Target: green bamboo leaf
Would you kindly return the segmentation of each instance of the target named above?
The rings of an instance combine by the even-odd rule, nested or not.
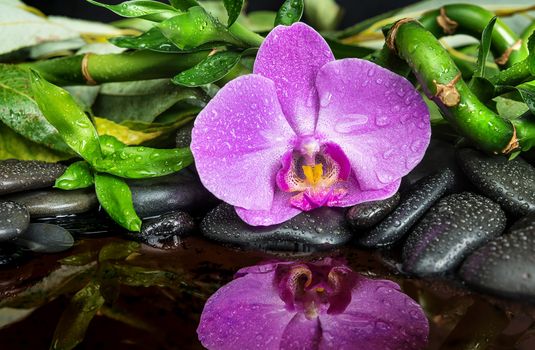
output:
[[[96,170],[125,178],[139,179],[144,178],[158,177],[174,173],[192,164],[193,162],[193,157],[189,148],[160,149],[138,146],[140,147],[126,147],[106,157],[94,165]]]
[[[139,232],[141,227],[141,220],[137,215],[133,207],[132,196],[131,192],[127,184],[120,178],[110,175],[102,173],[97,173],[95,176],[95,189],[99,202],[104,209],[117,223],[130,231]]]
[[[100,135],[99,138],[100,143],[103,155],[106,157],[126,147],[126,145],[120,141],[115,137],[108,135]]]
[[[169,3],[175,8],[182,11],[186,11],[189,8],[195,6],[199,6],[199,3],[195,0],[169,0]]]
[[[280,8],[277,14],[275,21],[275,25],[286,25],[288,26],[300,20],[303,14],[304,8],[304,0],[286,0]]]
[[[166,37],[178,47],[183,50],[190,50],[198,47],[204,44],[211,43],[220,43],[222,42],[238,46],[245,46],[242,42],[231,35],[227,28],[200,6],[196,6],[188,9],[188,11],[162,22],[158,26],[165,37]]]
[[[319,1],[315,0],[304,0],[304,13],[308,22],[320,31],[335,30],[342,17],[343,13],[342,9],[335,0],[323,0]]]
[[[172,82],[178,85],[190,87],[197,87],[215,82],[221,79],[229,73],[239,62],[241,57],[240,53],[232,51],[222,51],[209,56],[192,68],[180,73],[172,79]]]
[[[535,113],[535,81],[531,81],[529,82],[523,83],[519,85],[516,87],[526,105],[528,106],[529,110],[533,113]]]
[[[90,3],[107,9],[123,17],[132,18],[141,18],[153,21],[160,22],[176,15],[181,12],[169,5],[155,1],[143,0],[136,0],[128,1],[115,5],[104,4],[93,0],[86,0]]]
[[[170,40],[165,37],[157,27],[154,27],[139,36],[129,36],[117,37],[109,39],[110,42],[118,47],[130,49],[144,49],[159,52],[179,53],[184,51],[175,46]]]
[[[91,167],[86,161],[79,161],[70,165],[62,175],[55,181],[55,185],[54,187],[65,190],[70,190],[86,188],[93,185],[94,182]]]
[[[30,70],[13,65],[0,64],[0,120],[17,133],[35,142],[61,152],[72,153],[72,151],[63,140],[56,129],[50,124],[40,110],[37,104],[30,84],[31,80]]]
[[[486,77],[486,70],[487,58],[488,58],[492,42],[492,35],[493,29],[497,19],[496,15],[490,21],[485,28],[482,33],[482,35],[479,48],[477,61],[476,68],[474,72],[474,77]]]
[[[223,0],[225,8],[226,8],[228,15],[228,26],[230,27],[236,20],[239,16],[243,7],[244,0]]]
[[[64,141],[78,154],[87,161],[91,163],[102,157],[98,136],[96,130],[88,117],[67,91],[50,83],[40,76],[37,72],[32,70],[31,87],[39,108],[48,121],[59,131]]]
[[[90,323],[98,311],[105,301],[100,292],[100,285],[95,281],[91,281],[82,289],[74,295],[61,317],[55,330],[51,346],[50,348],[54,350],[69,350],[74,349],[77,345],[83,341],[87,329]]]

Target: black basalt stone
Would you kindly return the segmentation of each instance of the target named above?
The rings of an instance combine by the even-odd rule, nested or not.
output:
[[[516,222],[507,233],[491,241],[478,249],[464,261],[459,273],[460,277],[470,286],[481,291],[501,296],[535,302],[535,213]]]
[[[0,201],[0,242],[5,241],[12,240],[26,230],[29,224],[30,216],[27,209],[24,206],[14,202],[8,201]]]
[[[490,156],[471,149],[463,149],[458,152],[458,157],[460,165],[463,170],[472,183],[485,195],[501,205],[503,209],[512,214],[519,217],[531,213],[535,213],[535,168],[519,157],[509,161],[506,156]]]
[[[10,243],[3,243],[0,247],[0,268],[5,267],[10,267],[21,263],[28,258],[28,254],[21,249],[21,248],[14,245]]]
[[[402,193],[401,201],[397,208],[378,225],[370,231],[356,239],[356,244],[366,247],[381,247],[393,244],[403,237],[431,206],[454,186],[455,180],[453,172],[449,169],[445,169],[439,173],[423,178],[412,186],[406,193]]]
[[[483,196],[466,192],[451,195],[442,199],[432,207],[409,235],[403,249],[403,271],[420,276],[441,274],[453,270],[473,251],[493,238],[502,233],[506,225],[506,218],[505,214],[498,204]]]
[[[59,176],[62,175],[66,168],[64,165],[56,163],[50,163],[39,161],[25,161],[11,159],[0,161],[0,195],[40,188],[51,187]]]
[[[70,249],[74,243],[74,239],[68,231],[61,227],[56,225],[40,223],[32,223],[25,232],[14,241],[15,244],[37,253],[55,253],[64,251]]]
[[[350,208],[346,213],[346,218],[349,224],[356,230],[368,229],[376,225],[390,213],[396,207],[400,200],[400,195],[397,193],[389,198],[383,200],[367,202],[358,204]]]
[[[351,239],[352,235],[346,224],[343,211],[335,208],[321,208],[308,212],[304,212],[282,224],[264,227],[250,226],[240,219],[232,206],[223,203],[208,213],[201,224],[201,231],[208,238],[225,244],[268,251],[283,251],[306,252],[331,249],[347,242]]]

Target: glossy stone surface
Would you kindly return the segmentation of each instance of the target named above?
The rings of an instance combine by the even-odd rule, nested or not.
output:
[[[433,204],[454,186],[455,182],[453,171],[446,169],[439,173],[423,178],[412,186],[406,193],[402,194],[401,202],[393,212],[389,215],[376,227],[364,235],[357,237],[356,242],[359,245],[370,248],[387,246],[393,244],[404,236],[409,230],[423,215]]]
[[[133,238],[153,247],[161,249],[171,249],[179,247],[183,238],[191,233],[195,227],[195,223],[192,217],[188,213],[178,211],[176,212],[168,213],[156,218],[145,220],[142,225],[141,232],[129,232],[128,235]]]
[[[345,221],[343,210],[326,207],[303,213],[282,224],[265,227],[251,226],[243,222],[237,215],[233,207],[223,203],[207,214],[201,225],[201,231],[208,238],[226,244],[263,250],[309,252],[307,251],[324,250],[333,248],[348,242],[353,237]]]
[[[503,156],[490,156],[471,149],[463,149],[458,152],[458,157],[461,167],[471,181],[481,192],[501,205],[504,210],[518,217],[535,212],[535,168],[519,157],[511,160]]]
[[[10,243],[2,243],[0,246],[0,267],[8,267],[19,264],[28,258],[28,254],[24,252],[21,248],[14,245]]]
[[[505,228],[506,222],[505,214],[498,204],[485,197],[467,192],[457,194],[453,194],[442,199],[430,209],[408,236],[403,248],[403,270],[409,273],[422,276],[441,274],[455,269],[462,261],[468,255],[477,248],[502,233]]]
[[[0,195],[16,192],[24,191],[41,188],[50,187],[54,184],[56,178],[63,174],[66,168],[64,165],[56,163],[49,163],[38,161],[25,161],[10,159],[0,161]]]
[[[20,236],[16,239],[15,244],[37,253],[55,253],[64,251],[70,249],[74,243],[74,239],[68,231],[61,227],[56,225],[40,223],[29,224],[29,228]]]
[[[348,222],[354,229],[359,230],[370,228],[376,225],[390,213],[398,204],[400,200],[400,195],[397,193],[389,198],[384,200],[367,202],[355,205],[346,212],[346,218]]]
[[[26,230],[29,224],[30,217],[27,209],[23,205],[10,201],[0,201],[0,242],[13,239]]]

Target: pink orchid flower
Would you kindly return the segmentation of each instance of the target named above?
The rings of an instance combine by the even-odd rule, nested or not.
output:
[[[428,145],[431,132],[427,106],[415,88],[404,78],[369,61],[358,59],[335,60],[327,43],[315,30],[302,22],[288,26],[279,26],[272,30],[260,48],[255,62],[253,74],[242,76],[224,86],[197,117],[193,131],[191,147],[201,181],[215,196],[235,207],[239,216],[250,225],[271,225],[283,222],[299,214],[321,206],[346,207],[363,202],[388,198],[398,190],[402,178],[420,162]]]

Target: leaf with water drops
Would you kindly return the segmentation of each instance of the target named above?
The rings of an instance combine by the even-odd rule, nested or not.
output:
[[[88,117],[67,91],[50,83],[40,76],[38,72],[31,70],[31,87],[37,103],[42,113],[47,119],[59,132],[65,142],[78,154],[90,163],[94,162],[98,159],[102,157],[98,137],[96,130]]]
[[[111,218],[123,227],[131,231],[139,232],[141,227],[141,220],[137,215],[133,207],[132,196],[131,192],[127,184],[121,179],[112,175],[101,173],[97,173],[95,176],[95,188],[98,200],[101,205]]]
[[[487,58],[489,54],[492,42],[492,37],[493,29],[497,19],[496,16],[492,18],[484,29],[482,35],[479,48],[476,68],[474,72],[474,77],[485,77],[485,74]]]
[[[169,3],[175,8],[182,11],[186,11],[189,8],[195,6],[199,6],[199,3],[195,0],[169,0]]]
[[[304,8],[304,0],[286,0],[280,8],[277,14],[275,21],[275,25],[286,25],[288,26],[300,20],[303,14]]]
[[[232,51],[224,51],[210,55],[204,60],[192,68],[180,73],[172,79],[172,82],[178,85],[190,87],[195,87],[212,83],[221,79],[229,73],[239,62],[241,57],[240,53]]]
[[[185,52],[174,45],[170,40],[165,37],[157,27],[152,28],[139,36],[127,36],[117,37],[109,39],[110,42],[118,47],[130,49],[142,49],[160,52],[169,52],[174,53]]]
[[[204,44],[211,43],[226,43],[238,46],[246,46],[241,41],[232,36],[225,26],[216,19],[200,6],[196,6],[188,9],[188,11],[162,22],[158,26],[165,37],[166,37],[179,48],[183,50],[190,50],[198,47]]]
[[[526,105],[527,105],[532,113],[535,113],[535,82],[531,81],[529,82],[523,83],[519,85],[516,87]]]
[[[239,16],[241,12],[243,5],[244,1],[242,0],[223,0],[225,8],[226,8],[228,15],[228,26],[230,27],[236,20]]]
[[[79,161],[70,165],[62,175],[55,181],[55,185],[54,187],[65,190],[71,190],[85,188],[92,186],[94,182],[91,167],[86,161]]]
[[[160,149],[138,146],[140,147],[126,147],[104,158],[94,165],[95,169],[98,171],[109,173],[120,177],[137,179],[164,176],[176,172],[193,163],[193,157],[189,148]]]
[[[126,1],[120,4],[112,5],[105,4],[92,0],[86,0],[90,3],[107,9],[123,17],[132,18],[141,18],[158,22],[163,21],[176,15],[181,12],[178,11],[173,7],[169,5],[155,1],[141,0]]]
[[[115,137],[110,135],[102,135],[98,137],[100,142],[102,152],[105,157],[110,155],[128,146],[125,145],[125,144],[120,141]]]

